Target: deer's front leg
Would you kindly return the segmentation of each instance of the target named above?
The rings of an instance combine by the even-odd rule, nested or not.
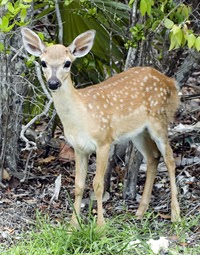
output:
[[[96,174],[93,181],[93,186],[95,194],[97,201],[97,225],[100,226],[104,225],[105,222],[103,214],[103,208],[102,201],[104,189],[104,177],[108,160],[109,151],[110,147],[110,144],[107,144],[97,149],[96,153],[97,157],[96,164]]]
[[[77,227],[79,226],[78,220],[77,217],[79,217],[80,213],[82,199],[85,186],[85,182],[88,166],[88,154],[83,153],[78,151],[75,151],[75,165],[76,163],[75,170],[75,196],[74,209],[73,214],[71,220],[71,224]]]

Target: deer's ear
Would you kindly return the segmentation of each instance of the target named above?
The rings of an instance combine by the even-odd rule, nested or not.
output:
[[[68,47],[71,53],[75,58],[80,57],[82,57],[86,55],[91,49],[93,45],[95,36],[95,30],[89,30],[85,32],[76,37],[73,41]]]
[[[22,38],[25,49],[31,54],[35,56],[40,56],[44,51],[46,46],[45,45],[41,40],[37,34],[31,30],[25,27],[21,29]]]

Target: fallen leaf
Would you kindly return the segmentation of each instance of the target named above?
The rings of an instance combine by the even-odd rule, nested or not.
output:
[[[60,144],[60,148],[59,159],[61,161],[68,162],[74,160],[75,160],[74,150],[67,144],[65,142],[61,142]]]
[[[175,236],[170,236],[167,238],[171,241],[177,241],[178,240],[178,236],[174,235]]]
[[[9,188],[12,189],[17,187],[21,184],[20,183],[19,179],[18,179],[13,176],[12,176],[9,181]]]
[[[59,195],[61,187],[61,176],[62,178],[61,174],[56,178],[55,182],[55,186],[54,193],[50,201],[51,204],[54,199],[57,200],[58,200]]]
[[[178,244],[185,247],[188,246],[188,243],[184,242],[181,242]]]
[[[57,157],[50,155],[52,156],[46,157],[48,158],[40,159],[39,162],[41,164],[47,164],[55,160],[56,158]]]
[[[171,216],[167,214],[165,214],[159,213],[159,216],[164,219],[171,219]]]
[[[7,170],[5,169],[3,169],[3,180],[8,180],[9,181],[11,177]]]

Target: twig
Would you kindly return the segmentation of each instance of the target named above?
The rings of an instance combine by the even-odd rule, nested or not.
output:
[[[36,61],[34,61],[34,65],[35,63],[37,77],[43,90],[45,94],[49,100],[52,100],[52,98],[46,87],[42,77],[42,75],[39,63]]]
[[[196,90],[200,91],[200,87],[196,85],[190,84],[184,84],[183,87],[190,87]]]
[[[35,65],[37,77],[40,84],[45,94],[49,100],[51,100],[51,96],[47,89],[43,80],[41,71],[40,66],[40,65],[37,61],[33,61],[34,65]],[[21,50],[24,48],[22,47],[18,50],[11,46],[10,48],[12,51],[16,53],[14,57],[17,56],[17,55],[26,59],[28,59],[28,56],[24,54]]]
[[[195,207],[191,208],[193,209],[189,211],[185,216],[185,217],[189,216],[195,211],[196,211],[197,208],[200,207],[200,206],[199,202]]]
[[[36,143],[28,140],[25,136],[25,133],[28,128],[37,120],[43,116],[47,114],[53,101],[51,98],[46,105],[46,106],[43,112],[39,114],[32,119],[24,126],[22,126],[22,129],[20,135],[20,137],[24,142],[25,140],[26,146],[23,150],[33,150],[37,148]]]
[[[42,75],[39,63],[37,61],[33,61],[35,67],[38,80],[43,90],[49,101],[48,102],[43,112],[36,116],[24,126],[22,126],[22,131],[21,129],[20,137],[26,144],[25,148],[22,150],[35,150],[37,147],[35,142],[31,141],[30,141],[25,137],[25,133],[28,128],[37,120],[48,113],[49,110],[52,103],[52,98],[46,87],[42,77]],[[11,47],[11,50],[16,53],[15,56],[20,56],[26,59],[28,59],[27,55],[26,55],[21,51],[23,47],[20,48],[20,50],[16,50],[15,48]]]
[[[127,70],[131,65],[132,67],[131,63],[134,63],[136,52],[137,50],[131,47],[130,47],[128,51],[128,52],[125,64],[124,70]],[[137,8],[138,0],[137,0],[135,1],[134,1],[132,9],[132,14],[131,19],[132,17],[131,26],[135,26],[136,22],[137,12]],[[134,54],[134,58],[133,60],[133,56]]]
[[[58,23],[58,40],[60,44],[63,44],[63,28],[61,16],[60,11],[58,0],[55,0],[55,5],[56,15]]]
[[[19,181],[22,182],[24,182],[26,180],[28,168],[29,163],[31,155],[32,155],[33,150],[30,150],[29,154],[26,161],[25,169],[23,178]]]

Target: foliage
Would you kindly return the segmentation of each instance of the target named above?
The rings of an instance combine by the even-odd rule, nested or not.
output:
[[[0,31],[3,32],[10,32],[13,28],[16,25],[20,26],[24,26],[28,24],[25,20],[27,15],[27,9],[31,7],[30,2],[31,4],[32,0],[21,0],[15,1],[13,4],[11,1],[7,0],[2,0],[0,4],[0,6],[4,6],[5,7],[7,11],[0,20]]]
[[[177,49],[186,45],[190,48],[197,49],[195,50],[200,51],[200,36],[194,34],[194,31],[190,27],[190,21],[191,7],[183,3],[176,4],[175,1],[169,0],[161,1],[163,0],[156,1],[150,0],[139,0],[139,6],[140,12],[143,18],[141,22],[138,23],[132,28],[130,30],[132,36],[132,40],[129,40],[126,44],[127,49],[129,46],[136,47],[139,41],[146,39],[147,34],[156,33],[160,33],[164,35],[169,30],[170,45],[169,50]],[[130,0],[129,5],[134,4],[134,0]]]
[[[11,1],[7,0],[1,0],[0,4],[0,8],[4,7],[7,11],[5,11],[3,16],[1,17],[0,18],[0,32],[2,32],[6,33],[11,31],[14,27],[16,25],[20,26],[28,24],[25,21],[26,16],[27,12],[27,9],[30,8],[30,4],[29,3],[33,0],[25,0],[19,1],[21,0],[15,1],[13,4]],[[1,41],[0,43],[0,51],[4,51],[5,50],[5,46]]]
[[[129,5],[114,1],[102,1],[98,0],[92,1],[75,1],[67,1],[60,7],[63,11],[61,12],[63,24],[63,30],[67,31],[64,35],[64,43],[67,45],[79,34],[86,30],[93,29],[97,31],[95,43],[92,50],[95,57],[94,58],[90,55],[86,56],[83,60],[77,61],[77,71],[81,74],[80,77],[85,77],[85,82],[91,80],[93,84],[104,80],[106,75],[110,76],[113,72],[117,72],[121,71],[124,65],[125,57],[126,53],[124,47],[124,41],[127,36],[127,27],[129,23],[130,9]],[[77,83],[82,83],[79,79]],[[82,64],[84,68],[81,68]]]
[[[168,238],[172,237],[173,242],[171,242],[167,251],[170,254],[191,254],[195,255],[199,254],[199,245],[198,240],[193,240],[192,245],[189,240],[194,237],[198,228],[199,216],[192,216],[182,220],[180,223],[170,225],[168,221],[161,221],[156,217],[149,213],[142,221],[136,221],[132,215],[126,214],[123,216],[115,216],[111,221],[110,219],[104,228],[97,228],[95,224],[95,219],[92,217],[87,225],[82,223],[80,230],[74,229],[64,222],[59,222],[52,224],[48,218],[37,217],[37,223],[32,232],[24,234],[19,242],[9,249],[0,246],[0,251],[2,255],[6,254],[25,255],[41,255],[39,254],[48,255],[54,255],[74,254],[78,255],[82,254],[99,255],[109,255],[122,254],[126,255],[130,254],[147,255],[145,254],[153,255],[151,248],[147,245],[147,241],[151,238],[156,240],[161,236]]]

